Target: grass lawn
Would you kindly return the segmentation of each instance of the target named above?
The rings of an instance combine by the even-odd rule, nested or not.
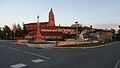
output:
[[[112,43],[116,41],[109,41],[111,42],[99,43],[91,43],[79,44],[75,45],[77,44],[72,45],[68,45],[58,46],[61,47],[86,47],[97,46],[105,44]]]

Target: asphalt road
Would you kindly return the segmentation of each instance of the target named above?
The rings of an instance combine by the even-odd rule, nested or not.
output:
[[[112,45],[105,46],[97,48],[87,49],[62,49],[56,48],[58,49],[48,48],[35,48],[22,45],[11,44],[11,41],[0,41],[0,68],[120,68],[120,43],[119,43]]]

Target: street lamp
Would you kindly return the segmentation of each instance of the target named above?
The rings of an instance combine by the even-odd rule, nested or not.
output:
[[[8,33],[6,33],[6,40],[8,40]]]
[[[77,21],[75,22],[76,28],[76,40],[78,40],[78,22]]]

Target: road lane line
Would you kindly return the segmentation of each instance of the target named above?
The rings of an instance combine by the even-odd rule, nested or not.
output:
[[[21,68],[26,66],[28,66],[22,63],[18,63],[20,64],[11,65],[10,67],[15,68]]]
[[[22,51],[25,53],[36,56],[41,57],[48,59],[52,59],[51,58],[44,56],[37,54],[30,52],[26,51]],[[20,51],[20,49],[12,48],[13,47],[9,47],[8,48],[12,50],[19,51]],[[2,45],[0,46],[3,47],[7,47]]]
[[[115,64],[114,68],[118,68],[119,63],[120,65],[120,59],[118,62],[117,60],[116,66]]]
[[[9,47],[2,45],[0,45],[2,47],[6,47],[13,50],[18,51],[20,51],[20,49],[16,49],[16,48]]]
[[[32,60],[32,62],[37,63],[43,62],[45,60],[39,59],[34,59],[36,60]]]
[[[48,59],[52,59],[51,58],[44,56],[37,54],[31,52],[23,51],[25,53],[36,56],[41,57]]]
[[[12,48],[13,47],[8,47],[8,48],[16,51],[20,51],[20,49]]]

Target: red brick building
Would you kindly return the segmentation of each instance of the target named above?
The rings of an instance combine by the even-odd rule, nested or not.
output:
[[[41,31],[42,37],[44,39],[63,39],[64,38],[63,35],[66,34],[71,33],[69,34],[74,34],[75,32],[75,27],[71,27],[57,26],[55,24],[55,18],[52,8],[49,13],[49,14],[48,18],[49,16],[48,22],[39,22],[39,26]],[[37,27],[37,22],[33,22],[33,23],[24,24],[25,27],[28,33],[29,34],[24,37],[26,38],[34,38],[35,36],[36,31]]]

